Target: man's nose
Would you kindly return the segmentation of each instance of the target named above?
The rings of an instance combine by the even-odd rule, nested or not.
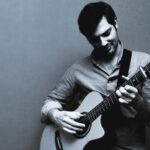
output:
[[[108,42],[107,42],[106,38],[100,37],[101,45],[102,46],[106,46]]]

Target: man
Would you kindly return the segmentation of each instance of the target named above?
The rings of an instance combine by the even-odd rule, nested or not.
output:
[[[72,134],[83,129],[85,125],[75,121],[83,115],[80,112],[72,111],[74,107],[79,105],[85,96],[92,91],[98,91],[103,97],[107,96],[115,90],[117,86],[120,64],[124,49],[122,43],[119,39],[119,36],[117,31],[118,27],[116,14],[110,5],[104,2],[94,2],[86,5],[82,10],[78,19],[78,23],[80,31],[87,39],[94,48],[91,55],[73,64],[66,72],[56,87],[48,96],[41,110],[41,118],[42,122],[49,122],[51,121],[67,132]],[[109,149],[112,150],[145,150],[144,126],[150,121],[150,104],[149,95],[150,81],[148,80],[144,83],[139,85],[138,88],[128,85],[119,87],[116,91],[120,104],[111,111],[102,116],[102,123],[109,139],[97,141],[94,144],[94,141],[88,143],[85,147],[85,149],[90,149],[98,147],[98,149],[105,150]],[[150,60],[149,55],[141,52],[137,52],[133,51],[131,59],[128,77],[125,76],[121,77],[125,80],[132,76],[139,70],[140,66],[145,66]],[[147,77],[142,68],[143,76]]]

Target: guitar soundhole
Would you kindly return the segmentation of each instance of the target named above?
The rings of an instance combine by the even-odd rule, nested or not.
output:
[[[85,124],[85,127],[83,128],[83,131],[77,131],[77,133],[73,135],[78,138],[82,138],[85,137],[89,133],[91,127],[91,125],[88,120],[86,120],[86,112],[83,112],[82,114],[85,114],[85,116],[84,116],[79,119],[78,122],[83,123]],[[86,121],[85,120],[86,120]]]

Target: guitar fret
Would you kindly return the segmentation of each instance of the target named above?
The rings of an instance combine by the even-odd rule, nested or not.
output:
[[[103,104],[103,101],[101,104],[102,112],[105,111]]]
[[[106,101],[103,101],[103,104],[105,105],[103,105],[105,109],[109,109],[108,108]]]
[[[139,81],[137,77],[137,75],[135,75],[135,83],[136,85]]]
[[[94,119],[98,117],[95,116],[96,113],[95,112],[96,108],[92,113],[92,120],[96,120]]]
[[[92,120],[95,120],[97,117],[96,113],[96,109],[94,109],[90,112],[92,113],[88,113],[88,116],[90,123],[94,121]]]
[[[98,109],[98,114],[102,114],[102,111],[100,107],[100,103],[97,107]]]
[[[95,120],[96,116],[94,115],[97,113],[93,113],[92,116],[92,120]]]
[[[150,70],[149,70],[148,66],[145,66],[145,68],[148,72],[148,74],[150,74]]]
[[[108,109],[111,105],[108,99],[107,98],[104,102],[106,106],[106,109]]]
[[[89,113],[87,114],[87,118],[89,122],[92,123],[92,121],[90,115],[92,115]],[[82,122],[85,122],[86,123],[86,121],[84,121],[84,117]],[[86,120],[86,119],[85,120]]]
[[[127,80],[129,81],[129,85],[135,86],[134,85],[133,83],[132,80]]]
[[[115,92],[113,92],[112,95],[114,100],[117,101],[118,101],[118,100],[117,96]]]
[[[150,73],[149,68],[148,70],[147,66],[145,66],[146,72],[147,70],[149,74]]]
[[[91,124],[93,120],[93,118],[92,120],[93,116],[90,112],[89,114],[89,120]]]
[[[145,70],[146,68],[149,74],[150,72],[149,67],[150,69],[150,63],[148,64],[144,67]]]
[[[97,108],[95,109],[93,115],[94,113],[94,121],[95,119],[96,118],[97,118],[98,109]]]
[[[110,101],[106,99],[106,101],[109,107],[111,106],[110,102],[108,102]]]
[[[110,103],[111,101],[113,105],[114,103],[113,98],[110,97],[112,96],[108,97],[110,99]]]
[[[97,106],[94,111],[92,112],[94,115],[94,119],[93,117],[94,120],[99,116],[100,110]]]

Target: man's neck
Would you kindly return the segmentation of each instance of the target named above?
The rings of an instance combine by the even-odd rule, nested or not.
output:
[[[100,58],[95,61],[99,62],[103,64],[107,64],[105,65],[109,64],[115,66],[121,58],[123,51],[123,47],[121,43],[122,42],[119,42],[115,51],[114,54],[113,54],[109,56],[105,56],[107,57],[103,56],[100,60]]]
[[[111,58],[107,60],[107,58],[105,63],[110,64],[113,66],[114,66],[118,63],[121,58],[123,51],[123,47],[121,43],[120,41],[117,46],[117,48],[115,52]]]
[[[104,57],[101,59],[97,59],[97,60],[93,58],[95,62],[99,67],[100,64],[100,67],[104,69],[109,75],[119,63],[119,62],[121,59],[123,51],[123,47],[120,41],[117,46],[117,48],[114,54],[114,56],[113,54],[110,58],[106,57],[109,59],[104,58]]]

